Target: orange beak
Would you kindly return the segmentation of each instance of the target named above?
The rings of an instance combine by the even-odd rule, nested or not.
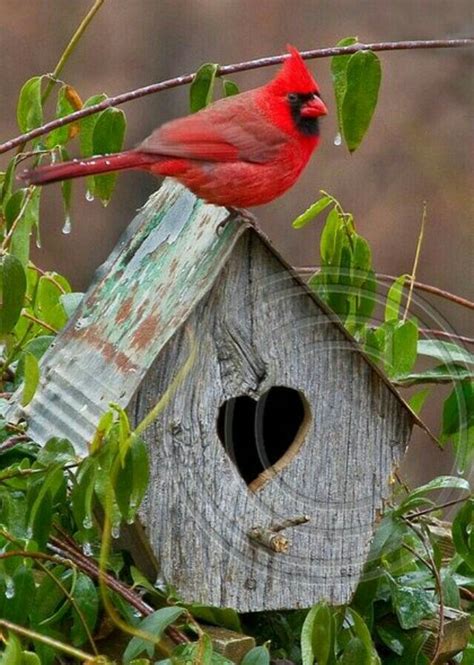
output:
[[[316,95],[308,101],[301,107],[300,114],[303,117],[317,117],[327,115],[328,111],[326,106],[320,97]]]

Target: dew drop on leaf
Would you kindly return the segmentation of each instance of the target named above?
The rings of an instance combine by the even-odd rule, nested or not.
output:
[[[335,137],[334,140],[334,145],[337,146],[341,146],[342,142],[342,137],[340,132],[338,132]]]
[[[8,599],[12,599],[15,595],[15,588],[13,580],[9,577],[6,583],[5,593],[5,597]]]
[[[92,192],[88,189],[86,192],[85,197],[88,202],[93,202],[95,197],[94,196],[93,192]]]
[[[64,224],[62,229],[62,233],[66,235],[70,234],[71,232],[72,225],[70,216],[67,214],[65,218]]]
[[[93,524],[92,520],[90,516],[85,516],[87,517],[84,517],[82,525],[84,529],[91,529],[93,525]]]
[[[113,525],[111,531],[111,535],[113,539],[118,539],[120,536],[120,526],[119,524],[117,525]]]
[[[82,548],[84,554],[89,557],[93,555],[93,553],[91,543],[86,541],[86,542],[83,543]]]

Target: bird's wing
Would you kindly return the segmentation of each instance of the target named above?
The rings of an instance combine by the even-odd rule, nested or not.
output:
[[[252,91],[233,97],[223,99],[192,115],[168,122],[156,130],[136,148],[140,151],[187,159],[206,161],[234,161],[238,160],[259,163],[264,163],[273,159],[288,140],[288,135],[274,126],[256,106]]]

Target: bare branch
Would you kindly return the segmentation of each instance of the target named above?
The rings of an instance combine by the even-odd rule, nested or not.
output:
[[[106,109],[110,107],[114,107],[139,98],[165,90],[188,84],[193,80],[195,73],[191,73],[146,86],[108,98],[100,103],[91,106],[50,122],[14,138],[0,145],[0,154],[7,152],[20,145],[60,127],[77,121],[85,117]],[[337,55],[349,54],[364,50],[381,51],[468,47],[474,45],[474,37],[465,39],[401,41],[397,42],[384,42],[368,44],[357,43],[349,46],[318,49],[302,52],[302,58],[307,59],[325,58]],[[279,64],[289,57],[287,53],[219,67],[217,72],[218,76],[228,75],[240,72]]]

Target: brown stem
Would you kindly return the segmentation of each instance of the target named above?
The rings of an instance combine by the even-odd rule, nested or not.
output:
[[[19,443],[24,442],[31,441],[31,439],[28,435],[24,434],[18,434],[20,435],[13,436],[6,439],[0,446],[0,453],[3,453],[10,449],[14,447]]]
[[[474,338],[472,338],[447,332],[446,331],[420,328],[419,331],[421,333],[426,337],[432,336],[451,340],[468,344],[474,344]]]
[[[416,281],[414,283],[414,287],[418,290],[430,293],[451,301],[455,303],[468,308],[474,310],[474,302],[437,287]],[[300,266],[293,269],[301,275],[312,274],[320,270],[319,266]],[[394,281],[398,278],[392,275],[381,273],[376,273],[376,277],[381,281],[388,282]]]
[[[81,552],[77,547],[75,542],[66,534],[62,533],[62,539],[52,536],[50,540],[50,546],[51,550],[63,556],[66,556],[91,577],[98,580],[99,578],[99,568],[96,563]],[[153,613],[154,609],[146,603],[131,589],[108,573],[103,573],[102,578],[108,587],[120,595],[131,605],[140,612],[143,616],[147,616]],[[169,637],[177,644],[190,641],[183,633],[173,626],[169,626],[166,631]]]
[[[7,152],[24,143],[47,133],[53,130],[81,119],[110,107],[114,107],[136,99],[168,89],[188,84],[194,79],[196,73],[191,73],[146,86],[108,98],[100,103],[80,110],[68,115],[50,122],[14,138],[0,145],[0,154]],[[324,58],[338,55],[349,54],[364,50],[379,51],[410,50],[416,49],[453,48],[465,47],[474,45],[474,37],[465,39],[400,41],[396,42],[384,42],[368,44],[354,44],[349,46],[318,49],[302,52],[302,57],[306,59]],[[221,76],[278,64],[290,56],[286,54],[267,57],[219,67],[216,74]]]
[[[410,520],[414,520],[424,515],[455,505],[462,503],[466,501],[470,498],[470,495],[463,497],[446,502],[442,504],[438,504],[419,511],[413,512],[406,516],[406,519]]]

